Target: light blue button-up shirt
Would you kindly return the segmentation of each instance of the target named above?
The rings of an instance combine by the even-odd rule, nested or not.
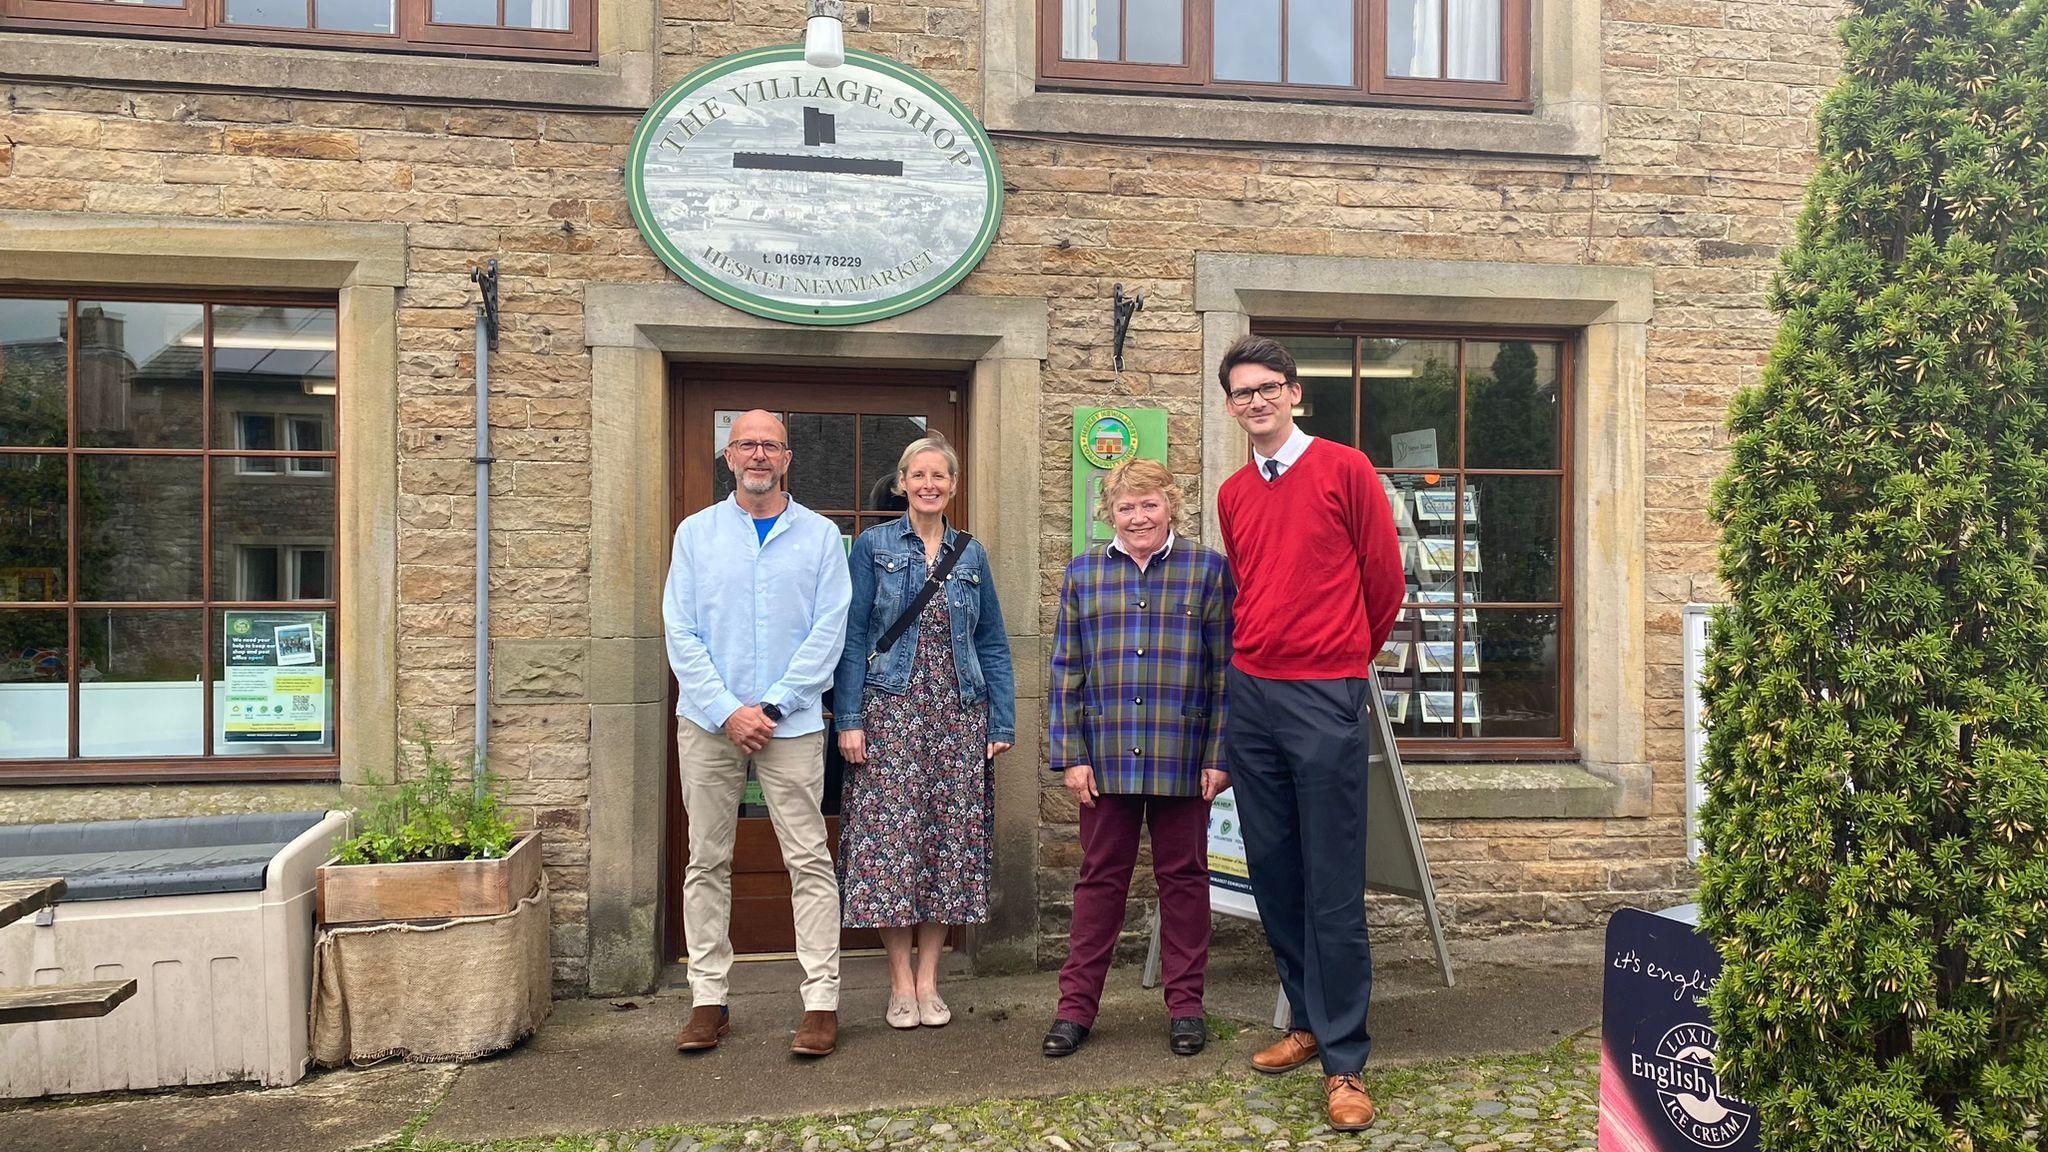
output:
[[[686,517],[676,531],[663,603],[668,658],[679,686],[678,715],[715,733],[739,707],[772,702],[785,713],[774,732],[779,738],[823,730],[822,694],[830,685],[844,642],[851,591],[843,541],[837,525],[791,500],[765,539],[759,539],[752,518],[733,497]]]

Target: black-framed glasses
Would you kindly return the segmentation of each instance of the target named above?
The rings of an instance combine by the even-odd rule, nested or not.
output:
[[[759,452],[772,456],[787,451],[788,445],[780,441],[746,439],[729,441],[728,447],[745,457]]]
[[[1288,382],[1284,381],[1272,381],[1253,387],[1231,390],[1227,394],[1228,403],[1233,407],[1245,407],[1250,403],[1254,394],[1270,402],[1278,399]]]

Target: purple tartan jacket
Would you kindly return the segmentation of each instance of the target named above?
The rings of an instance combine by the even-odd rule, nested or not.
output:
[[[1167,552],[1141,572],[1128,555],[1107,545],[1092,548],[1070,561],[1065,573],[1050,669],[1050,768],[1056,774],[1080,763],[1092,766],[1101,793],[1198,797],[1201,769],[1223,770],[1221,734],[1225,708],[1224,674],[1230,659],[1230,630],[1235,587],[1225,558],[1178,535]]]

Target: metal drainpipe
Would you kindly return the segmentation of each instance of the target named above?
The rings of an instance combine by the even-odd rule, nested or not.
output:
[[[476,434],[474,462],[476,466],[475,711],[472,769],[473,793],[480,801],[484,793],[488,749],[489,657],[489,488],[492,457],[488,433],[489,353],[496,349],[498,336],[498,261],[490,258],[482,269],[472,269],[472,279],[482,290],[475,324]]]

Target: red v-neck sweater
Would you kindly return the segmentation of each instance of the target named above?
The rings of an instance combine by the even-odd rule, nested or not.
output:
[[[1367,677],[1372,659],[1392,631],[1406,588],[1402,552],[1385,491],[1369,459],[1353,448],[1317,437],[1293,466],[1269,482],[1251,461],[1225,481],[1218,495],[1219,525],[1238,588],[1233,631],[1233,665],[1246,674],[1279,681]]]

